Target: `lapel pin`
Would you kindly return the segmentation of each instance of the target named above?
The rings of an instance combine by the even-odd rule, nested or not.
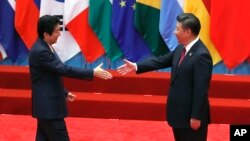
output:
[[[189,56],[192,56],[192,53],[189,53]]]

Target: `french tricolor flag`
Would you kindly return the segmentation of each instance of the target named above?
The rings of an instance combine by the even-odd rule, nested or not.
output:
[[[65,18],[64,19],[66,26],[73,36],[80,47],[88,63],[89,62],[93,62],[104,54],[104,49],[101,43],[98,39],[94,32],[91,28],[88,22],[89,1],[90,0],[65,0],[65,9],[64,14]]]

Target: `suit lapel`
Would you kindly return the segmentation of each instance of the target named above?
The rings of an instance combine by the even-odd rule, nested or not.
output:
[[[182,50],[181,49],[176,52],[176,56],[178,56],[178,60],[177,58],[178,61],[174,62],[175,65],[173,78],[172,81],[172,82],[176,79],[182,69],[183,70],[185,67],[185,65],[188,65],[189,60],[192,58],[196,50],[200,43],[200,40],[198,40],[191,48],[187,53],[184,58],[182,62],[178,67],[178,65],[181,55]]]
[[[172,81],[171,79],[172,83],[176,77],[177,72],[178,68],[179,61],[181,57],[181,54],[183,46],[181,45],[177,48],[176,52],[174,56],[176,56],[177,59],[174,59],[173,65],[172,68],[173,66],[172,75]]]
[[[59,59],[61,61],[60,57],[58,55],[54,49],[53,48],[50,49],[49,45],[44,41],[43,40],[39,38],[39,42],[45,46],[46,46],[48,50],[52,52],[54,54],[55,58]],[[52,49],[53,51],[50,50]]]
[[[57,59],[62,60],[60,58],[54,49],[55,48],[51,48],[53,51],[53,53]]]
[[[176,52],[175,56],[177,56],[177,59],[174,59],[173,65],[174,69],[173,67],[173,71],[175,74],[178,68],[178,66],[181,56],[183,46],[180,46],[178,50],[176,50]]]
[[[177,70],[177,72],[178,74],[180,70],[184,67],[185,67],[185,66],[192,56],[193,56],[194,50],[193,51],[194,45],[187,53],[184,58],[182,62],[179,66]]]

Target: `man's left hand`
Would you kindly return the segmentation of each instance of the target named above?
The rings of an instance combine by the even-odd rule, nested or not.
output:
[[[202,121],[192,118],[191,118],[190,123],[191,128],[194,130],[198,130],[199,126],[200,128],[201,122]]]
[[[67,100],[72,101],[74,101],[76,97],[76,95],[75,95],[70,92],[69,92],[67,96]]]

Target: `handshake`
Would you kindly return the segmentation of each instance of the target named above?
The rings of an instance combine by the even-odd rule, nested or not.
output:
[[[136,64],[125,59],[124,58],[125,64],[117,68],[119,74],[124,75],[132,71],[136,71],[137,70],[136,66],[137,68]],[[101,68],[103,64],[102,62],[100,65],[99,65],[95,68],[94,69],[94,76],[102,79],[112,79],[112,77],[113,77],[111,73]],[[74,101],[76,97],[76,95],[71,93],[70,91],[67,96],[67,100],[70,101]]]
[[[118,66],[118,70],[117,68],[119,74],[124,75],[132,71],[136,71],[137,69],[136,63],[131,62],[125,59],[124,58],[125,64],[119,67]],[[113,77],[111,73],[101,68],[103,64],[102,62],[101,64],[97,66],[94,70],[94,76],[102,79],[112,79],[112,77]]]

